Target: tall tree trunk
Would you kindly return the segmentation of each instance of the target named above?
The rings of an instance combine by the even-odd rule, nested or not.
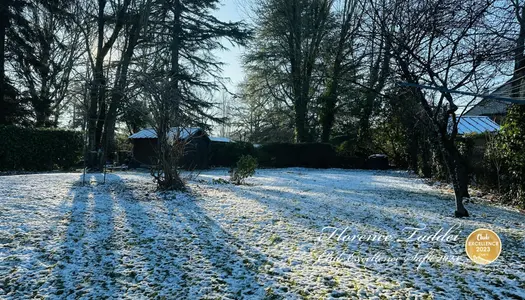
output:
[[[430,146],[427,139],[425,138],[424,140],[420,141],[421,159],[421,168],[422,174],[424,178],[431,178],[432,176],[432,170],[430,162],[431,158]]]
[[[95,64],[93,72],[93,79],[90,88],[90,101],[88,117],[88,147],[89,155],[88,164],[91,168],[97,165],[97,156],[96,152],[101,148],[100,141],[100,137],[97,133],[97,128],[99,116],[98,109],[99,104],[104,96],[103,89],[104,78],[103,69],[103,47],[105,23],[104,18],[104,11],[106,4],[106,0],[99,0],[98,5],[97,32],[98,30],[97,43],[97,51],[95,60]]]
[[[173,137],[171,142],[168,137],[172,126],[181,128],[183,125],[179,111],[180,107],[179,80],[179,61],[181,42],[182,29],[181,22],[182,6],[179,0],[175,0],[173,7],[173,19],[170,50],[171,54],[171,63],[168,75],[169,82],[166,90],[161,97],[162,105],[164,109],[160,112],[160,120],[157,121],[157,128],[159,153],[158,160],[159,164],[158,168],[163,174],[163,178],[157,178],[157,183],[160,189],[167,190],[179,190],[184,189],[184,184],[181,179],[178,172],[179,160],[182,154],[183,149],[179,149],[183,144],[178,137],[178,133]]]
[[[454,137],[448,138],[445,132],[442,130],[438,132],[440,140],[439,145],[441,149],[451,181],[453,185],[455,194],[456,206],[455,217],[467,217],[469,216],[468,212],[464,206],[463,201],[465,197],[465,189],[467,189],[467,195],[468,193],[468,182],[465,181],[465,172],[458,149],[454,142]]]
[[[5,98],[5,44],[7,29],[9,25],[8,12],[8,8],[11,0],[2,1],[0,5],[0,124],[7,124],[7,114],[4,102],[6,101]]]
[[[407,152],[409,157],[408,158],[409,168],[415,172],[416,174],[419,173],[418,155],[419,151],[421,148],[419,144],[419,137],[417,133],[413,130],[414,128],[409,132],[407,132],[407,135],[409,139]]]
[[[327,92],[322,99],[321,103],[323,104],[321,114],[321,119],[322,133],[321,138],[322,142],[329,142],[332,129],[335,119],[337,103],[339,94],[339,83],[341,78],[348,73],[349,69],[355,67],[344,66],[342,61],[346,58],[347,54],[353,52],[353,40],[355,34],[353,24],[360,24],[354,19],[358,18],[358,14],[356,10],[359,6],[359,2],[351,0],[344,0],[342,4],[342,13],[340,13],[341,21],[341,25],[339,31],[339,35],[331,77],[328,83]]]
[[[335,120],[335,114],[336,102],[337,96],[333,92],[329,91],[327,95],[322,97],[321,101],[323,106],[320,119],[322,128],[321,141],[325,143],[329,142],[333,125]]]
[[[107,155],[109,159],[113,159],[113,153],[117,150],[116,147],[115,135],[116,127],[117,105],[116,102],[114,103],[113,101],[122,101],[119,99],[123,96],[118,96],[114,95],[112,98],[104,124],[103,136],[102,137],[102,144],[104,145]]]
[[[182,6],[180,0],[174,0],[174,12],[173,27],[171,49],[171,65],[170,74],[171,84],[170,89],[171,95],[165,95],[168,97],[173,97],[173,100],[170,99],[169,102],[173,101],[172,113],[175,113],[174,118],[175,126],[182,126],[181,114],[179,113],[180,107],[180,100],[181,102],[179,91],[179,65],[181,42],[182,29],[181,22]]]
[[[54,37],[52,25],[53,21],[46,18],[42,35],[41,48],[42,46],[41,61],[41,65],[38,71],[40,73],[41,83],[37,98],[36,100],[40,103],[40,113],[41,118],[38,123],[38,126],[49,127],[51,126],[50,119],[52,112],[51,108],[52,102],[50,95],[50,76],[51,54],[51,45],[52,47]]]
[[[97,153],[92,153],[102,149],[102,134],[106,113],[106,81],[103,68],[104,59],[117,39],[126,19],[125,17],[129,6],[132,0],[124,0],[116,16],[113,30],[108,40],[104,44],[105,32],[105,23],[106,17],[104,13],[107,0],[98,0],[97,31],[97,51],[95,61],[93,68],[93,78],[90,89],[90,103],[88,115],[88,149],[91,153],[88,163],[90,167],[97,166]],[[99,166],[102,162],[100,159],[98,162]]]
[[[309,134],[307,128],[307,105],[306,100],[303,99],[296,101],[295,108],[295,121],[296,133],[295,131],[296,138],[296,142],[300,143],[309,141]]]
[[[360,115],[359,124],[359,143],[365,145],[369,145],[371,140],[370,122],[370,118],[372,114],[373,110],[374,103],[377,96],[373,91],[366,91],[365,103]]]
[[[111,100],[105,117],[104,128],[104,133],[102,139],[102,143],[106,146],[106,150],[109,155],[115,152],[116,148],[115,137],[116,121],[118,110],[121,106],[127,84],[127,78],[129,67],[130,66],[134,51],[138,41],[140,28],[140,15],[131,27],[129,40],[127,42],[126,47],[122,55],[121,61],[116,73],[116,80],[111,95]]]
[[[332,78],[329,82],[326,94],[321,97],[322,101],[321,122],[322,129],[321,140],[323,142],[329,142],[330,137],[333,125],[335,120],[336,108],[338,96],[339,88],[339,77],[341,76],[342,70],[341,70],[343,46],[343,41],[340,41],[339,49],[334,63],[332,74]]]
[[[100,143],[100,136],[97,125],[98,125],[99,113],[99,104],[104,96],[103,89],[104,91],[103,59],[97,57],[94,72],[94,78],[91,84],[90,91],[90,102],[88,118],[88,133],[89,137],[88,144],[88,150],[91,152],[89,162],[89,166],[94,167],[97,163],[97,156],[94,152],[98,151],[102,146]]]

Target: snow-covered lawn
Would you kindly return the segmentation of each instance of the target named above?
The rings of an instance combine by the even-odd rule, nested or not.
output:
[[[149,174],[126,172],[108,175],[107,184],[101,184],[102,175],[87,175],[91,183],[83,188],[79,183],[82,174],[43,174],[0,177],[0,298],[15,299],[34,297],[65,298],[166,298],[170,299],[221,298],[237,299],[358,298],[434,298],[438,299],[479,298],[525,298],[525,216],[511,209],[484,204],[477,200],[466,205],[472,216],[466,219],[453,218],[454,203],[451,195],[445,194],[402,172],[381,172],[350,170],[314,170],[294,168],[274,170],[261,170],[243,186],[214,183],[213,179],[228,178],[224,169],[206,171],[189,182],[191,193],[156,193]],[[483,266],[472,263],[465,254],[464,243],[469,233],[480,227],[493,229],[502,238],[503,252],[496,262]],[[395,237],[390,241],[365,240],[366,236]],[[416,236],[434,236],[433,241],[415,241]],[[448,229],[449,242],[438,240]],[[414,228],[424,228],[411,238]]]

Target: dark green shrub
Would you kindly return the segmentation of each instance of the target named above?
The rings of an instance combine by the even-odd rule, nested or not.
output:
[[[233,167],[237,162],[242,155],[248,155],[255,156],[255,149],[251,143],[243,142],[228,143],[210,142],[209,166],[214,166]]]
[[[475,176],[478,178],[478,183],[491,189],[494,189],[500,193],[507,187],[508,182],[502,182],[502,176],[507,173],[504,163],[504,157],[501,145],[501,135],[488,133],[485,135],[486,141],[486,146],[483,155],[483,159],[481,164],[476,164],[474,171]]]
[[[240,157],[239,161],[237,163],[236,168],[233,168],[230,172],[231,178],[229,180],[235,184],[243,184],[246,178],[254,175],[257,167],[257,160],[253,157],[249,155],[245,155]]]
[[[501,131],[500,149],[504,165],[507,171],[506,180],[509,186],[505,196],[506,200],[522,207],[525,207],[525,120],[525,105],[514,104],[510,107]]]
[[[81,132],[53,129],[46,129],[24,128],[13,126],[0,126],[0,170],[5,171],[47,171],[57,169],[69,169],[79,162],[83,148],[83,140]]]

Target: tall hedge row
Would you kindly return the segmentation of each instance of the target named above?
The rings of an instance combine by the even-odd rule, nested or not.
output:
[[[13,126],[0,126],[0,171],[46,171],[60,169],[68,169],[72,167],[80,161],[83,148],[83,139],[81,133],[73,131],[53,129],[46,129],[24,128]]]
[[[320,143],[300,143],[296,144],[290,143],[272,143],[268,144],[265,144],[256,149],[258,161],[261,166],[278,168],[287,167],[299,167],[322,168],[327,168],[337,166],[336,155],[335,149],[330,144]]]
[[[210,148],[210,166],[219,166],[230,167],[234,166],[240,157],[244,155],[250,155],[257,158],[260,167],[274,168],[295,167],[324,168],[338,167],[341,168],[361,168],[365,167],[365,160],[361,158],[350,155],[343,155],[337,152],[333,145],[325,143],[275,143],[263,144],[256,148],[254,148],[251,143],[238,142],[234,143],[211,143]]]
[[[241,156],[246,155],[256,156],[255,149],[251,143],[241,142],[230,143],[210,142],[209,166],[220,166],[231,167],[235,165]]]

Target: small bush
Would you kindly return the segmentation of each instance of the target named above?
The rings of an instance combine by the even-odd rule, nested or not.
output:
[[[257,167],[257,160],[253,157],[249,155],[244,155],[238,160],[236,168],[232,169],[230,173],[231,177],[230,180],[235,184],[243,184],[246,178],[254,175]]]
[[[510,202],[525,209],[525,125],[525,106],[514,104],[509,109],[500,133],[500,152],[503,159],[503,163],[506,169],[505,180],[508,185],[506,192],[505,199]]]
[[[220,178],[216,179],[212,179],[212,184],[229,184],[230,182],[224,179]]]

